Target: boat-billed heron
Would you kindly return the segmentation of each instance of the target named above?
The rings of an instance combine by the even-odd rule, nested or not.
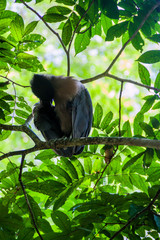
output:
[[[65,137],[73,138],[88,137],[92,124],[92,118],[93,114],[92,105],[91,99],[88,91],[81,82],[78,81],[71,77],[54,76],[46,75],[35,74],[31,82],[31,87],[33,92],[40,100],[40,102],[36,104],[33,110],[34,122],[37,129],[41,131],[42,134],[47,141],[54,139]],[[53,149],[58,155],[68,157],[79,154],[84,150],[84,146],[74,146],[61,149]],[[55,106],[51,105],[54,99]]]

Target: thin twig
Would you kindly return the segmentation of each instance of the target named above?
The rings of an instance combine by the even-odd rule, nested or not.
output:
[[[0,78],[3,78],[12,83],[16,85],[21,87],[26,88],[31,87],[29,86],[25,86],[17,83],[7,77],[6,77],[2,75],[0,75]]]
[[[67,55],[67,50],[60,36],[56,31],[51,28],[49,24],[45,21],[43,17],[36,11],[22,0],[20,0],[25,6],[39,17],[50,31],[55,35],[56,35],[64,50]]]
[[[92,1],[89,6],[88,8],[82,16],[77,24],[77,25],[74,30],[70,41],[69,44],[68,49],[68,53],[70,50],[72,42],[77,30],[80,23],[87,13],[93,4],[95,0],[92,0]]]
[[[159,92],[160,92],[160,89],[150,86],[140,83],[137,82],[129,79],[124,79],[108,73],[103,72],[105,73],[102,73],[91,78],[86,79],[82,80],[81,79],[81,83],[83,83],[83,84],[91,82],[99,79],[104,77],[108,77],[116,80],[120,82],[129,83],[145,88],[149,90],[153,90]]]
[[[160,2],[156,2],[158,3],[156,4],[151,8],[143,19],[136,31],[134,33],[122,47],[118,53],[109,66],[105,72],[108,73],[110,71],[114,64],[117,60],[126,47],[137,34],[140,29],[141,29],[148,18],[155,9],[159,6],[160,6]]]
[[[148,206],[143,209],[143,210],[139,212],[126,223],[128,224],[126,224],[118,231],[109,239],[112,240],[127,227],[135,220],[141,215],[148,210],[149,210],[154,203],[156,201],[160,194],[160,189],[159,189],[156,194],[152,201],[150,202]]]
[[[89,6],[88,8],[82,16],[78,22],[73,32],[71,39],[69,43],[68,49],[66,53],[67,55],[67,64],[68,62],[67,67],[68,65],[67,70],[67,76],[71,75],[70,74],[70,51],[73,40],[77,30],[80,23],[87,13],[93,4],[95,0],[92,0],[92,1]]]
[[[36,146],[33,147],[28,149],[22,150],[20,150],[9,152],[0,156],[0,161],[6,158],[13,157],[11,156],[16,156],[24,154],[26,155],[33,152],[38,151],[39,151],[39,148]]]
[[[40,140],[36,134],[26,125],[26,123],[23,125],[10,125],[0,124],[0,129],[8,130],[13,131],[17,131],[24,132],[32,139],[35,144],[37,144],[41,141]]]
[[[119,97],[119,126],[118,124],[119,132],[119,137],[121,137],[121,116],[122,104],[122,100],[121,102],[122,98],[123,86],[123,82],[121,82],[121,87]]]
[[[24,186],[22,180],[22,175],[23,165],[25,158],[25,154],[22,154],[20,169],[19,176],[19,180],[24,196],[29,210],[32,221],[35,229],[41,240],[43,240],[42,236],[41,235],[37,226],[33,211],[32,210],[27,194]]]
[[[93,189],[95,190],[98,183],[101,179],[105,171],[110,163],[111,162],[107,162],[107,163],[104,168],[100,175],[100,176],[97,180],[95,184]]]
[[[136,81],[126,79],[122,79],[113,75],[109,74],[109,72],[119,57],[126,47],[130,42],[137,34],[153,11],[159,6],[160,6],[160,2],[157,2],[149,11],[144,18],[137,29],[134,33],[122,47],[107,69],[106,70],[106,71],[91,78],[87,79],[81,80],[81,83],[85,84],[99,79],[105,77],[109,77],[122,82],[128,82],[145,88],[155,90],[159,92],[160,92],[160,89],[155,89],[157,88],[151,87],[140,83],[134,82]]]

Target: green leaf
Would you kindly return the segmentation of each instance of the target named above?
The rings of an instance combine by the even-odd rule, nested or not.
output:
[[[155,101],[155,95],[153,96],[150,97],[152,98],[147,99],[143,106],[142,107],[140,111],[142,114],[143,114],[149,111],[153,105]]]
[[[141,135],[142,131],[142,130],[139,124],[144,121],[144,115],[140,112],[138,113],[137,114],[134,120],[134,135]]]
[[[103,115],[103,111],[102,107],[98,102],[95,108],[95,111],[93,117],[93,127],[99,128],[100,123]]]
[[[75,181],[72,186],[70,186],[63,191],[61,191],[61,192],[58,196],[54,204],[53,210],[56,210],[60,208],[66,201],[76,188],[82,183],[83,179],[82,179],[78,181]]]
[[[138,65],[138,70],[139,76],[141,80],[142,83],[150,86],[151,84],[150,74],[147,68],[141,64],[139,62]]]
[[[84,164],[85,172],[89,174],[91,174],[92,168],[92,161],[90,157],[84,159]]]
[[[91,5],[87,13],[87,17],[88,16],[90,21],[91,21],[92,24],[94,24],[97,19],[98,21],[99,16],[98,15],[98,9],[99,11],[98,6],[98,1],[94,1],[94,4]]]
[[[112,122],[111,123],[106,129],[106,133],[108,134],[112,132],[118,125],[119,123],[119,119],[117,119]]]
[[[71,6],[75,5],[75,2],[72,0],[56,0],[57,3],[60,3]]]
[[[160,101],[154,105],[152,109],[153,110],[160,109]]]
[[[138,32],[135,37],[131,40],[132,44],[135,49],[140,51],[142,52],[144,44],[144,42],[139,32]],[[137,25],[131,22],[130,21],[129,28],[129,37],[131,38],[133,34],[134,34],[137,29]]]
[[[160,169],[154,169],[150,174],[147,179],[148,182],[152,182],[159,181],[160,171]]]
[[[160,72],[159,72],[156,77],[155,84],[154,82],[154,87],[160,89]]]
[[[154,214],[154,219],[158,228],[159,231],[160,229],[160,216]]]
[[[63,169],[59,166],[58,165],[50,164],[46,166],[48,167],[48,168],[51,173],[58,177],[58,179],[63,179],[69,183],[72,183],[72,180],[68,173]]]
[[[138,61],[143,63],[152,64],[160,61],[160,50],[151,50],[149,51],[148,51],[142,54],[137,60]]]
[[[26,188],[31,190],[35,192],[43,193],[44,194],[53,197],[51,196],[55,197],[56,194],[60,193],[65,189],[65,185],[57,181],[51,180],[45,180],[47,181],[40,182],[36,182],[28,183],[26,186]]]
[[[96,35],[102,36],[100,35],[102,34],[101,27],[101,22],[100,21],[96,23],[91,29],[92,33],[92,37]]]
[[[111,0],[107,1],[105,0],[101,0],[100,2],[100,6],[101,10],[103,13],[104,14],[108,17],[112,19],[118,19],[119,17],[119,12],[117,6],[117,0]]]
[[[56,13],[57,14],[66,15],[70,13],[71,13],[71,9],[70,9],[66,7],[59,6],[56,6],[52,7],[47,10],[47,14],[51,14]]]
[[[152,123],[153,128],[158,129],[159,129],[160,125],[160,123],[157,118],[154,117],[150,117],[151,125]]]
[[[38,160],[44,161],[48,159],[52,159],[55,155],[56,154],[52,151],[54,150],[49,149],[51,150],[45,150],[40,152],[35,158],[36,159],[40,159]]]
[[[160,34],[155,34],[150,37],[148,37],[148,39],[154,42],[159,43],[160,41]]]
[[[144,154],[146,152],[142,152],[133,157],[126,163],[125,164],[122,169],[123,169],[123,171],[135,163],[136,163],[137,160],[141,158]]]
[[[88,30],[87,32],[86,32],[82,34],[77,34],[75,39],[74,46],[76,55],[86,49],[90,42],[90,35]]]
[[[53,211],[51,214],[52,219],[56,226],[58,226],[62,231],[67,233],[68,231],[68,234],[71,230],[71,223],[69,217],[64,213],[60,211]]]
[[[18,240],[29,240],[33,239],[33,234],[34,236],[35,230],[32,228],[28,228],[24,227],[26,228],[22,228],[20,232],[18,234]]]
[[[61,163],[63,168],[67,170],[68,174],[74,179],[78,179],[78,174],[74,166],[71,161],[70,161],[66,158],[61,158]]]
[[[137,187],[137,188],[141,190],[147,194],[148,194],[148,184],[147,186],[146,181],[144,177],[136,173],[137,174],[130,174],[130,178],[132,182],[133,185]]]
[[[100,126],[101,129],[104,130],[106,129],[112,120],[113,118],[113,114],[111,111],[106,114],[106,115],[103,119]]]
[[[26,69],[29,71],[35,72],[40,71],[44,71],[44,69],[42,65],[39,61],[37,57],[26,53],[19,53],[17,59],[18,63],[17,63],[19,68]]]
[[[17,123],[21,125],[23,125],[25,123],[25,119],[18,117],[14,117],[14,119],[16,122]]]
[[[89,147],[91,152],[94,153],[95,153],[98,147],[98,145],[90,145]],[[95,128],[92,133],[92,137],[98,137],[99,135],[98,136],[98,132]]]
[[[20,45],[20,49],[22,49],[26,51],[32,50],[38,47],[46,41],[46,40],[47,39],[42,36],[38,34],[32,34],[25,36],[23,39],[22,43]]]
[[[30,22],[26,27],[24,33],[24,35],[28,35],[29,33],[33,32],[33,31],[36,27],[39,21],[32,21],[34,22]]]
[[[141,128],[145,131],[146,135],[150,137],[154,137],[155,135],[153,130],[151,126],[148,124],[144,122],[141,122],[140,125]]]
[[[27,119],[29,115],[28,112],[22,111],[24,110],[16,109],[15,111],[17,116]]]
[[[129,120],[127,121],[123,124],[122,130],[123,130],[126,132],[122,135],[125,137],[132,137],[131,127],[130,124]]]
[[[8,31],[9,31],[9,27],[12,20],[13,19],[7,18],[3,19],[0,19],[0,32],[2,35],[4,31],[4,33]]]
[[[11,31],[12,35],[17,42],[22,41],[22,39],[24,32],[24,23],[22,17],[19,15],[17,15],[13,21],[11,23]]]
[[[72,24],[73,29],[75,29],[76,28],[78,23],[80,19],[78,15],[77,17],[77,14],[74,12],[73,11],[69,18]]]
[[[65,20],[66,18],[67,20],[67,17],[60,14],[53,13],[51,14],[47,14],[43,16],[43,19],[47,22],[51,23],[56,22],[60,22]]]
[[[154,150],[150,148],[148,148],[145,152],[143,159],[143,163],[144,167],[147,167],[145,166],[150,167],[151,164],[154,156]]]
[[[6,0],[1,0],[0,5],[0,12],[3,12],[5,10],[6,6]]]
[[[71,39],[72,33],[72,28],[70,20],[68,19],[64,25],[62,31],[62,40],[65,45],[66,46],[67,46]]]
[[[9,104],[5,101],[1,99],[0,100],[0,108],[4,109],[10,113],[11,112]]]
[[[109,18],[103,14],[101,14],[101,23],[104,33],[107,34],[108,29],[112,26],[112,22],[110,18]]]
[[[3,130],[2,131],[0,134],[0,141],[2,141],[6,139],[11,135],[11,131]]]
[[[117,38],[119,37],[127,31],[128,23],[128,21],[125,21],[110,27],[107,32],[107,35],[105,40],[108,41],[113,41],[115,36]]]
[[[102,163],[103,160],[99,158],[97,160],[96,158],[93,165],[92,172],[96,173],[94,172],[101,172],[101,171],[103,167],[102,168],[103,161]]]
[[[132,13],[134,13],[136,10],[136,8],[133,1],[129,1],[121,0],[121,2],[119,2],[118,6],[119,6]]]
[[[84,167],[83,166],[81,162],[81,161],[78,160],[78,159],[75,159],[71,160],[71,161],[75,168],[78,174],[79,178],[82,177],[86,176],[85,175]]]

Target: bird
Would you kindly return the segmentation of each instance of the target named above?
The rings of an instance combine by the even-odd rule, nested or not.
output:
[[[34,75],[31,81],[31,87],[33,94],[39,98],[40,102],[35,104],[33,111],[34,124],[37,129],[41,132],[46,141],[53,139],[66,138],[77,138],[86,137],[89,135],[92,125],[93,112],[92,101],[89,92],[81,82],[71,77],[56,76],[52,75],[34,74]],[[72,157],[72,155],[76,155],[80,154],[83,150],[85,146],[72,146],[74,147],[69,147],[57,149],[52,149],[59,155],[65,157]],[[53,105],[53,100],[54,102],[55,105]]]

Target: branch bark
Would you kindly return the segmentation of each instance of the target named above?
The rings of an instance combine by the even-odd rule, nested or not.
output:
[[[25,132],[30,138],[34,141],[35,145],[34,147],[24,150],[20,150],[7,153],[0,156],[0,160],[4,159],[5,158],[17,155],[28,154],[39,150],[50,149],[55,149],[74,146],[89,145],[119,145],[138,146],[148,148],[160,149],[160,140],[153,140],[145,138],[138,138],[112,137],[91,137],[76,139],[63,139],[65,138],[59,139],[54,139],[47,142],[41,141],[34,133],[31,129],[26,126],[22,125],[23,126],[17,126],[13,125],[13,126],[8,125],[0,124],[0,129]]]

